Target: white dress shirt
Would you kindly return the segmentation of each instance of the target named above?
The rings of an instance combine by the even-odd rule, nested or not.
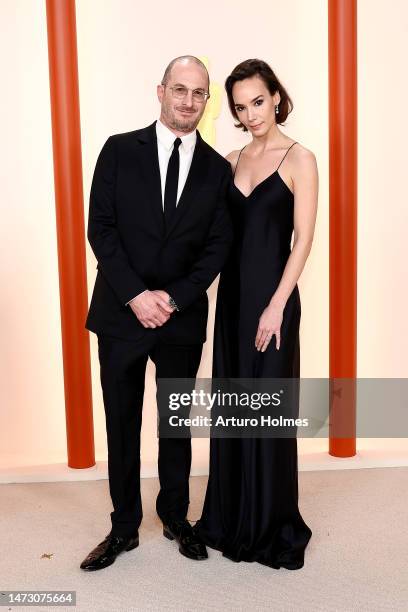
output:
[[[174,142],[177,136],[158,119],[156,123],[156,129],[158,154],[161,182],[162,205],[164,210],[164,196],[167,170],[170,157],[174,147]],[[180,162],[179,167],[178,187],[176,205],[178,204],[180,197],[185,185],[190,168],[193,156],[197,138],[196,130],[195,130],[181,137],[181,143],[179,147],[179,158]],[[130,303],[131,299],[126,305]]]
[[[162,123],[159,118],[156,123],[156,129],[161,183],[162,203],[164,207],[164,198],[166,177],[169,160],[172,152],[175,139],[177,138],[173,132]],[[180,161],[179,170],[177,198],[177,204],[184,188],[191,164],[197,137],[195,130],[181,137],[181,144],[179,147],[179,157]]]

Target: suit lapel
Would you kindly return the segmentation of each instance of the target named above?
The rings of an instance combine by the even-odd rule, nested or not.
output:
[[[137,137],[139,141],[143,146],[140,149],[139,161],[146,184],[154,215],[162,234],[165,230],[164,223],[164,217],[162,201],[160,170],[158,156],[156,131],[155,126],[156,122],[139,132]]]
[[[208,172],[208,165],[207,160],[208,152],[198,131],[197,132],[197,139],[189,172],[182,192],[177,205],[176,210],[169,226],[166,230],[166,237],[170,234],[188,209],[193,203],[197,191],[205,184]]]
[[[140,149],[139,161],[146,184],[148,194],[151,201],[153,212],[161,231],[167,237],[173,230],[190,206],[193,204],[196,193],[205,184],[208,173],[208,164],[207,162],[208,152],[207,148],[197,130],[197,139],[189,172],[185,184],[169,227],[165,228],[165,221],[162,200],[160,170],[158,156],[156,130],[155,123],[140,131],[137,137],[139,142],[143,145]]]

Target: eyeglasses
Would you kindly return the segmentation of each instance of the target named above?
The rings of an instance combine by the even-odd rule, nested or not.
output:
[[[172,90],[173,97],[178,99],[182,99],[186,97],[189,91],[192,91],[192,98],[198,102],[203,102],[210,97],[210,93],[205,91],[201,89],[196,89],[192,90],[185,87],[185,86],[178,85],[176,86],[172,86],[168,88]]]

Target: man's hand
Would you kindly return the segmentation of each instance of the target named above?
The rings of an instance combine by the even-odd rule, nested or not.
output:
[[[146,328],[154,328],[159,327],[168,321],[173,310],[173,309],[168,303],[168,295],[166,292],[159,290],[151,291],[147,290],[130,301],[129,305],[141,324]]]
[[[162,290],[154,290],[153,293],[154,293],[160,297],[160,298],[166,302],[167,306],[169,306],[171,310],[172,313],[175,310],[168,304],[170,296],[169,295],[166,291]]]

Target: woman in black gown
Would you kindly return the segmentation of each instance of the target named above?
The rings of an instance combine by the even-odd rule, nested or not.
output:
[[[300,376],[299,346],[299,330],[301,307],[297,282],[311,248],[317,205],[317,169],[314,154],[285,135],[278,128],[292,109],[291,99],[269,66],[260,60],[248,60],[238,65],[225,82],[230,109],[240,128],[251,132],[252,140],[246,147],[227,156],[233,168],[234,177],[229,194],[229,206],[234,226],[235,240],[228,262],[221,274],[217,299],[213,359],[213,378],[291,378]],[[222,551],[224,556],[236,561],[256,561],[275,568],[300,569],[304,563],[304,552],[312,533],[300,515],[298,502],[297,438],[272,438],[212,438],[210,444],[210,472],[202,516],[196,526],[201,537],[209,546]],[[291,251],[291,238],[294,230],[294,243]]]

